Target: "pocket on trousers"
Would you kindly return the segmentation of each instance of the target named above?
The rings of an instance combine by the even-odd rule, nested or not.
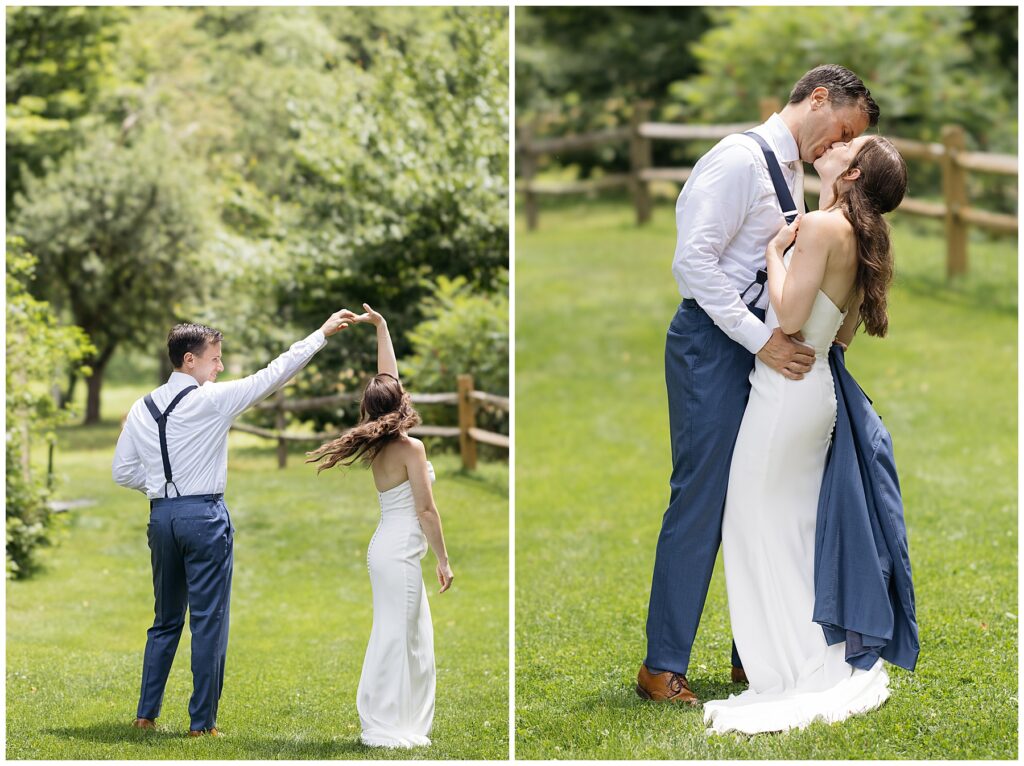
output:
[[[683,370],[688,370],[691,375],[705,356],[714,328],[705,326],[699,320],[685,320],[677,324],[674,320],[668,331],[666,341],[666,359],[682,365],[681,369],[676,369],[675,374],[683,374]]]
[[[221,560],[226,557],[229,551],[227,525],[226,520],[216,517],[183,517],[174,520],[174,532],[180,548],[200,560]]]

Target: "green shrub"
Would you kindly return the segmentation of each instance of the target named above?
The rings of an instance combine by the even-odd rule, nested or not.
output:
[[[23,250],[23,241],[10,236],[7,241],[6,264],[7,303],[6,308],[6,495],[7,577],[26,577],[39,567],[35,552],[38,547],[49,543],[48,483],[33,477],[28,455],[32,438],[39,436],[52,446],[56,441],[56,426],[69,420],[71,412],[58,406],[50,391],[61,375],[74,368],[85,374],[90,372],[80,364],[84,357],[95,351],[79,327],[60,327],[49,304],[37,300],[28,293],[28,286],[34,275],[35,259]]]
[[[6,535],[7,553],[6,566],[7,578],[27,577],[39,566],[34,549],[50,544],[50,515],[47,504],[48,492],[44,484],[25,475],[21,468],[22,446],[17,435],[8,432],[6,447],[7,470],[6,475]]]
[[[508,397],[509,387],[509,308],[507,286],[492,294],[474,291],[463,277],[452,279],[440,277],[432,288],[432,293],[423,303],[425,319],[407,335],[413,349],[413,355],[399,362],[409,389],[416,392],[453,392],[457,390],[457,377],[461,374],[472,374],[474,389]],[[508,434],[508,416],[504,411],[489,405],[477,403],[477,423],[480,428]],[[419,407],[425,423],[432,425],[457,424],[457,410],[452,405]]]

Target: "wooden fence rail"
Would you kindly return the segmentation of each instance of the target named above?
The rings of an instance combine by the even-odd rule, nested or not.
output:
[[[537,138],[531,124],[519,125],[516,147],[519,177],[515,188],[522,194],[529,230],[539,226],[539,196],[586,193],[615,188],[627,188],[632,198],[638,226],[649,221],[653,207],[650,186],[651,182],[685,183],[692,171],[689,167],[652,167],[652,144],[654,140],[684,141],[719,140],[731,134],[748,130],[755,125],[745,123],[710,125],[671,124],[648,121],[650,103],[641,103],[636,106],[629,126],[555,138]],[[1014,155],[965,151],[965,131],[958,124],[943,127],[941,143],[890,138],[905,159],[940,163],[942,178],[943,202],[939,203],[906,197],[897,210],[907,214],[944,220],[947,246],[947,277],[956,277],[967,273],[967,234],[970,224],[1002,234],[1017,234],[1018,216],[982,210],[969,206],[967,172],[1018,176],[1018,158]],[[629,144],[630,172],[570,182],[545,182],[536,180],[540,157],[561,152],[593,148],[623,142]],[[804,190],[814,194],[820,194],[820,179],[808,174]],[[777,103],[768,101],[761,104],[763,120],[780,107]]]
[[[508,436],[476,427],[476,411],[478,402],[509,412],[509,398],[474,390],[472,375],[458,375],[458,391],[454,393],[431,393],[409,394],[413,404],[442,404],[457,405],[459,415],[459,426],[443,426],[421,425],[410,430],[411,435],[458,438],[463,466],[468,470],[475,470],[477,463],[476,442],[507,449],[510,445]],[[231,429],[277,441],[278,468],[287,467],[288,443],[322,441],[336,438],[344,432],[335,431],[318,433],[290,433],[285,431],[285,416],[287,412],[306,411],[360,401],[360,394],[351,393],[291,400],[286,399],[282,389],[274,397],[257,405],[257,409],[272,410],[275,414],[275,428],[271,429],[235,422]]]

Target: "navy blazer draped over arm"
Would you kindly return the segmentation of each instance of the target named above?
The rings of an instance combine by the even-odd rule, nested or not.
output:
[[[844,351],[834,344],[829,355],[837,402],[836,425],[821,488],[817,518],[814,573],[815,593],[814,621],[822,625],[829,646],[846,640],[846,660],[856,668],[870,669],[879,656],[893,664],[913,671],[919,654],[918,629],[903,507],[891,437],[865,393],[846,369]]]

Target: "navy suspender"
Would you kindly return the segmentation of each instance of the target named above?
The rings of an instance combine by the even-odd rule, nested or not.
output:
[[[165,411],[161,413],[148,393],[144,398],[145,403],[158,425],[159,437],[165,480],[164,497],[167,497],[168,486],[174,486],[179,495],[178,489],[172,479],[172,474],[168,451],[166,436],[167,419],[179,402],[187,395],[199,386],[193,385],[182,390],[173,399]]]
[[[763,137],[752,131],[742,134],[754,139],[760,146],[765,157],[769,173],[787,225],[792,223],[798,214],[798,210],[791,193],[786,183],[779,163],[773,151]]]
[[[762,136],[752,131],[742,134],[755,140],[760,146],[765,157],[769,173],[787,225],[791,224],[796,218],[798,211],[790,191],[786,183],[779,163],[774,152]],[[742,291],[741,300],[745,298],[748,291],[755,285],[759,287],[757,295],[747,306],[753,307],[762,296],[767,278],[767,270],[760,269],[756,272],[755,280]]]

